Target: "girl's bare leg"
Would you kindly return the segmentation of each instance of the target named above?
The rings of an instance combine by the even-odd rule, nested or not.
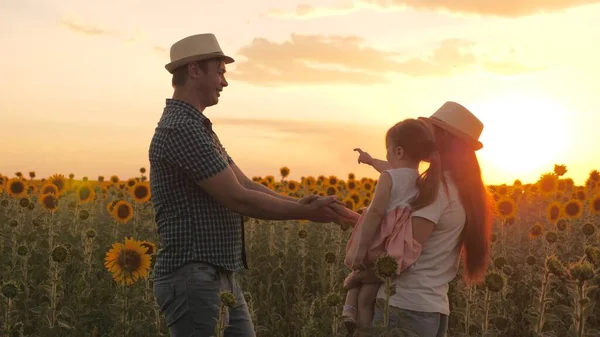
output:
[[[355,287],[359,284],[374,283],[381,283],[382,281],[376,275],[374,269],[367,269],[359,272],[354,272],[347,277],[344,281],[344,286],[343,284],[344,289],[348,290]]]
[[[371,325],[374,313],[374,306],[376,298],[381,282],[377,283],[370,283],[362,284],[359,291],[358,298],[358,331],[368,331]]]
[[[346,295],[346,299],[342,313],[344,324],[347,330],[347,336],[353,336],[356,329],[357,323],[357,314],[359,294],[361,288],[360,285],[349,290]]]

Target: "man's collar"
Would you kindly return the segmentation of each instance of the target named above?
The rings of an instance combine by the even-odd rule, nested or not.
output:
[[[182,109],[188,113],[195,118],[199,118],[203,124],[208,130],[212,131],[212,123],[209,118],[207,118],[204,114],[191,104],[187,102],[177,99],[167,98],[166,103],[167,107],[177,107]]]

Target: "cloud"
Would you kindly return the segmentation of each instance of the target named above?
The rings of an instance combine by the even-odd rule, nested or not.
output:
[[[349,14],[358,10],[363,7],[373,7],[377,8],[379,6],[366,5],[359,3],[346,3],[348,4],[343,4],[333,7],[316,7],[309,4],[298,4],[294,10],[288,11],[282,9],[276,8],[268,10],[266,14],[268,16],[289,19],[303,19],[334,16]]]
[[[477,0],[416,0],[362,0],[368,3],[377,5],[384,8],[405,7],[410,7],[415,9],[436,10],[446,10],[454,12],[509,17],[525,16],[540,13],[561,11],[570,8],[600,2],[597,0],[509,0],[499,1]]]
[[[164,47],[158,46],[154,45],[156,46],[152,46],[152,49],[157,52],[160,53],[167,53],[168,51],[168,49]]]
[[[459,39],[450,39],[444,40],[428,54],[402,58],[400,53],[387,51],[365,46],[365,40],[356,36],[337,36],[303,35],[292,34],[291,39],[280,43],[270,41],[264,38],[256,38],[248,45],[240,49],[236,55],[247,58],[244,60],[238,57],[235,68],[231,73],[230,78],[255,84],[269,86],[285,84],[304,85],[311,84],[354,84],[365,85],[389,83],[388,74],[402,74],[415,77],[430,76],[449,76],[456,72],[476,67],[483,64],[482,68],[488,68],[496,72],[506,70],[512,74],[529,71],[527,66],[506,62],[502,64],[492,62],[487,57],[474,55],[473,49],[474,43]]]
[[[66,20],[61,21],[61,25],[74,32],[77,33],[93,36],[103,36],[124,37],[120,33],[113,31],[103,29],[98,27],[80,23],[74,21],[69,19],[64,19]]]
[[[394,10],[403,9],[407,7],[420,10],[441,10],[462,13],[508,17],[516,17],[544,13],[555,12],[590,4],[600,3],[600,0],[509,0],[501,1],[479,0],[363,0],[358,2],[345,4],[333,7],[316,7],[309,4],[298,4],[294,10],[290,11],[279,9],[268,10],[267,15],[275,17],[301,19],[348,14],[363,9],[373,9]]]

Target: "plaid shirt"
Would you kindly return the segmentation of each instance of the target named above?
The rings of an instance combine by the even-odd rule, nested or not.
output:
[[[154,271],[156,277],[162,276],[191,261],[207,262],[231,271],[239,271],[247,267],[244,246],[244,225],[242,216],[235,213],[219,203],[199,187],[197,183],[212,177],[233,163],[214,132],[210,120],[190,104],[179,100],[167,99],[165,109],[156,129],[149,148],[150,172],[150,184],[157,228],[160,239],[160,248],[157,253]]]

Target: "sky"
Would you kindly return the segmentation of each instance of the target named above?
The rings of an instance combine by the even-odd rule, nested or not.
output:
[[[344,179],[348,173],[375,178],[378,172],[357,162],[356,146],[382,159],[385,155],[385,130],[402,119],[429,116],[446,101],[457,101],[471,110],[485,125],[481,138],[484,148],[477,152],[486,184],[538,181],[539,175],[553,170],[554,164],[567,165],[567,175],[581,185],[592,169],[600,169],[600,138],[596,134],[600,126],[600,101],[597,97],[600,60],[600,0],[509,0],[500,2],[465,0],[356,0],[203,1],[109,0],[98,2],[67,0],[0,0],[0,45],[3,51],[0,66],[0,172],[8,176],[33,170],[42,178],[57,173],[91,177],[117,175],[123,179],[138,175],[139,167],[148,167],[148,147],[166,100],[172,96],[171,77],[164,67],[169,61],[169,47],[184,36],[214,32],[224,52],[237,60],[227,68],[229,85],[221,94],[219,104],[205,110],[226,149],[247,176],[278,175],[279,167],[289,166],[292,180],[308,175],[335,175]]]

